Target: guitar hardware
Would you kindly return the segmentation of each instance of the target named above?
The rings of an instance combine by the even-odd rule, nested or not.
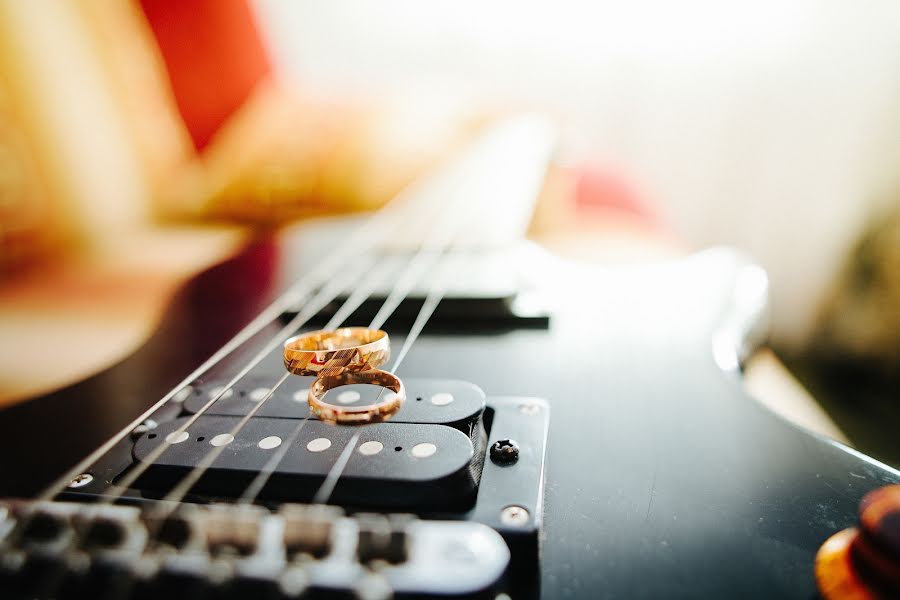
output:
[[[154,521],[153,512],[125,506],[53,502],[8,501],[0,504],[0,586],[6,598],[57,598],[61,600],[89,597],[192,597],[239,598],[259,595],[272,599],[298,598],[305,595],[363,593],[366,598],[438,596],[492,598],[503,589],[510,553],[501,536],[486,525],[463,521],[420,520],[410,515],[345,514],[334,507],[286,504],[274,513],[258,507],[228,505],[182,506],[162,522]]]
[[[519,262],[528,262],[536,250],[530,242],[520,242],[504,249],[447,249],[446,255],[456,261],[465,264],[466,276],[449,281],[444,295],[429,324],[442,328],[478,330],[487,327],[546,329],[551,321],[551,307],[546,293],[524,273],[512,272],[508,265]],[[414,285],[390,319],[395,326],[404,327],[411,325],[422,306],[430,286],[434,285],[437,274],[425,271]],[[371,295],[362,302],[349,318],[352,322],[363,323],[373,320],[394,289],[390,281],[380,282]],[[348,299],[348,295],[342,293],[309,321],[314,325],[322,325],[335,315]],[[397,269],[410,261],[410,255],[400,252],[378,256],[379,263],[391,265]],[[299,305],[286,313],[288,317],[300,311]]]
[[[84,473],[77,476],[69,483],[68,488],[73,489],[79,488],[89,484],[93,480],[93,476],[89,473]]]
[[[470,424],[484,410],[485,394],[472,383],[460,380],[434,379],[425,380],[411,377],[404,380],[409,401],[404,403],[390,422],[446,424],[467,432]],[[264,407],[257,414],[261,417],[302,419],[307,415],[307,391],[314,377],[294,377],[288,385],[275,391]],[[221,398],[212,406],[205,411],[205,415],[243,416],[254,404],[242,386],[231,398]],[[182,406],[186,414],[196,414],[221,384],[217,377],[210,381],[197,384]],[[342,393],[353,394],[353,404],[372,403],[379,393],[369,385],[348,385]],[[266,380],[268,375],[255,375],[246,377],[246,384],[248,388]],[[319,420],[313,414],[310,420]]]
[[[507,464],[515,462],[518,458],[519,454],[519,449],[518,445],[514,440],[508,439],[503,439],[495,442],[490,449],[490,455],[492,460],[499,464]]]
[[[859,521],[857,526],[844,529],[830,536],[818,550],[815,560],[815,575],[819,591],[825,600],[843,600],[847,598],[896,598],[900,593],[900,485],[895,484],[876,489],[864,496],[859,505]]]
[[[498,512],[507,504],[534,504],[539,497],[549,413],[543,400],[515,398],[488,398],[473,384],[461,381],[410,379],[410,396],[428,398],[452,389],[453,403],[442,405],[413,401],[405,403],[392,421],[365,427],[365,434],[335,492],[336,503],[363,508],[433,512],[441,507],[456,514],[486,514],[489,509],[480,505],[493,495],[501,496],[499,487],[511,492],[506,503],[490,500]],[[237,497],[249,479],[276,451],[287,451],[260,494],[263,500],[309,501],[354,428],[329,426],[312,416],[290,448],[284,447],[291,431],[303,415],[304,407],[292,398],[291,390],[281,390],[267,412],[263,411],[242,430],[198,481],[192,498]],[[163,496],[165,490],[194,466],[216,437],[228,431],[247,405],[252,404],[244,388],[238,388],[233,400],[198,418],[189,430],[182,432],[184,441],[171,445],[136,482],[136,489],[123,495],[127,502],[146,502]],[[91,467],[92,481],[77,489],[69,489],[63,496],[86,499],[102,496],[103,488],[127,475],[133,460],[145,460],[165,437],[178,433],[193,409],[218,382],[194,385],[194,395],[180,405],[184,415],[163,422],[134,441],[125,439]],[[520,454],[511,473],[515,485],[510,486],[505,477],[495,482],[510,466],[485,460],[490,453],[487,438],[515,440],[518,446],[530,449],[527,455]],[[534,415],[523,412],[520,407],[538,404],[545,407]],[[270,449],[260,442],[275,436],[283,441]],[[371,389],[361,391],[362,402],[377,394]],[[256,385],[251,379],[246,386],[251,390]]]
[[[274,436],[283,440],[303,409],[288,390],[281,390],[268,416],[259,416],[241,432],[194,487],[190,502],[160,513],[157,501],[180,477],[251,400],[249,393],[258,386],[248,380],[216,414],[202,415],[187,432],[186,439],[165,452],[122,498],[123,504],[90,503],[124,473],[133,459],[140,460],[167,435],[178,432],[181,418],[161,422],[134,441],[126,437],[91,468],[78,487],[63,492],[62,501],[0,503],[0,587],[16,598],[68,598],[103,590],[112,597],[141,597],[162,593],[176,597],[202,592],[229,599],[248,592],[278,599],[325,593],[381,592],[386,597],[426,596],[492,598],[504,591],[533,592],[530,576],[538,556],[543,504],[543,465],[549,413],[545,401],[528,398],[488,398],[473,384],[459,381],[410,379],[411,392],[424,400],[406,403],[393,421],[369,427],[331,498],[337,504],[354,508],[349,516],[334,506],[282,503],[286,499],[310,499],[354,428],[336,427],[311,418],[289,456],[303,449],[301,460],[284,459],[261,493],[262,505],[224,504],[239,493],[247,478],[271,449],[259,443]],[[530,451],[510,466],[486,461],[488,432],[497,439],[516,440]],[[186,415],[220,384],[215,379],[195,384],[191,397],[178,404]],[[449,395],[454,402],[433,404],[424,399]],[[538,405],[539,412],[521,410]],[[375,391],[362,390],[363,399]]]
[[[501,522],[508,526],[517,527],[523,526],[528,523],[530,516],[528,510],[523,507],[514,505],[504,508],[500,515]]]

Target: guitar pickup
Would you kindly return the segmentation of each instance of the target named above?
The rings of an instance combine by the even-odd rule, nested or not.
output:
[[[392,416],[391,423],[448,425],[468,433],[485,409],[485,394],[480,388],[469,382],[454,380],[404,378],[407,399],[396,414]],[[247,414],[268,392],[275,376],[247,376],[238,386],[222,394],[227,380],[214,380],[195,386],[183,404],[184,411],[192,414],[200,411],[210,400],[217,399],[205,410],[204,415],[241,416]],[[308,415],[307,392],[314,378],[293,376],[277,389],[256,414],[260,417],[272,417],[292,419],[302,419]],[[381,387],[370,385],[348,385],[326,393],[324,401],[337,405],[372,404],[382,391]],[[319,420],[314,415],[310,420]]]
[[[545,328],[549,325],[550,309],[545,299],[538,291],[530,272],[536,254],[533,244],[525,241],[502,248],[483,248],[457,249],[438,259],[452,261],[466,267],[455,272],[453,277],[449,279],[437,269],[429,269],[417,276],[413,285],[389,320],[391,326],[407,330],[418,314],[429,291],[438,286],[445,289],[442,299],[429,321],[431,327],[465,328],[477,331],[486,327]],[[347,320],[364,324],[371,320],[394,290],[395,278],[386,278]],[[412,255],[402,252],[387,252],[378,257],[378,264],[388,272],[401,273],[411,263]],[[348,298],[343,294],[324,307],[311,321],[315,325],[321,325],[331,318]],[[288,318],[301,309],[300,305],[285,313]]]
[[[309,419],[273,471],[261,494],[262,498],[298,502],[310,502],[341,453],[358,431],[361,435],[332,494],[332,502],[342,505],[389,508],[393,510],[458,510],[472,505],[480,476],[480,469],[472,439],[457,429],[441,425],[398,423],[391,422],[367,425],[364,429],[332,425]],[[167,439],[180,439],[157,458],[137,482],[141,488],[165,490],[174,485],[219,445],[221,452],[193,488],[195,492],[216,496],[238,496],[267,464],[278,447],[289,440],[300,422],[293,419],[259,417],[251,420],[231,439],[228,432],[233,430],[240,418],[202,415],[179,437],[176,432],[188,419],[181,418],[165,423],[138,439],[133,450],[136,461],[146,460],[152,451]]]

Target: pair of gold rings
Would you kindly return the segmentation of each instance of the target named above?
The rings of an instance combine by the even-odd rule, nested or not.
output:
[[[284,345],[283,357],[286,369],[296,375],[316,377],[307,394],[308,403],[313,413],[324,421],[335,423],[360,424],[385,421],[397,412],[405,399],[405,389],[401,380],[391,373],[377,369],[390,359],[390,340],[385,331],[356,327],[347,327],[334,330],[309,332],[288,339]],[[324,401],[325,393],[335,388],[353,384],[367,384],[380,386],[386,389],[373,404],[361,406],[340,406]]]

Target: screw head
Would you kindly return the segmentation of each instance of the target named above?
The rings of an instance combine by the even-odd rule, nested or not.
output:
[[[500,516],[501,523],[508,526],[519,527],[523,526],[527,524],[530,516],[528,510],[523,507],[516,505],[512,505],[502,509]]]
[[[83,473],[74,478],[68,485],[69,488],[78,488],[83,487],[87,485],[92,482],[94,478],[91,474],[87,473]]]
[[[517,461],[520,449],[517,443],[511,439],[501,439],[494,442],[490,449],[490,454],[492,461],[498,464],[510,464]]]

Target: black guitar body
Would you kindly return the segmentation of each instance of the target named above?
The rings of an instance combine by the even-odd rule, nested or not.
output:
[[[366,471],[363,455],[354,454],[331,500],[351,512],[415,513],[424,521],[435,519],[482,523],[501,533],[512,555],[505,583],[491,591],[548,598],[814,597],[813,559],[818,546],[836,530],[853,525],[861,497],[873,488],[900,481],[899,471],[782,420],[750,398],[742,389],[740,364],[764,330],[766,280],[759,269],[730,250],[713,250],[667,264],[609,268],[567,264],[533,248],[524,253],[525,269],[545,303],[525,316],[512,309],[491,319],[466,318],[465,293],[449,300],[435,315],[397,373],[409,386],[408,402],[394,420],[369,430],[384,448],[373,458],[402,461]],[[164,395],[308,267],[292,252],[279,259],[276,242],[259,242],[238,257],[195,279],[177,298],[157,335],[133,357],[88,381],[4,412],[0,418],[3,464],[0,497],[28,497]],[[89,470],[93,480],[65,491],[59,499],[91,502],[198,406],[214,385],[234,374],[290,318],[290,311],[192,384],[191,392],[165,403],[153,417],[156,426],[128,435]],[[284,374],[277,350],[236,387],[238,395],[209,412],[190,434],[205,440],[176,445],[124,495],[129,502],[151,504],[203,457],[211,436],[228,428],[251,404],[254,387]],[[308,502],[348,438],[347,429],[310,420],[298,442],[295,464],[280,467],[259,502],[276,510],[282,502]],[[195,502],[235,499],[260,465],[239,452],[257,446],[234,443],[186,499]],[[260,413],[251,437],[285,431],[305,414],[305,404],[292,398],[310,383],[293,377]],[[410,445],[437,439],[435,461],[421,473]],[[397,349],[410,323],[402,311],[385,325]],[[317,437],[327,437],[334,446],[327,453],[302,450]],[[519,455],[492,454],[491,445],[514,443]],[[365,304],[349,322],[365,325]],[[439,400],[450,389],[453,402]]]

